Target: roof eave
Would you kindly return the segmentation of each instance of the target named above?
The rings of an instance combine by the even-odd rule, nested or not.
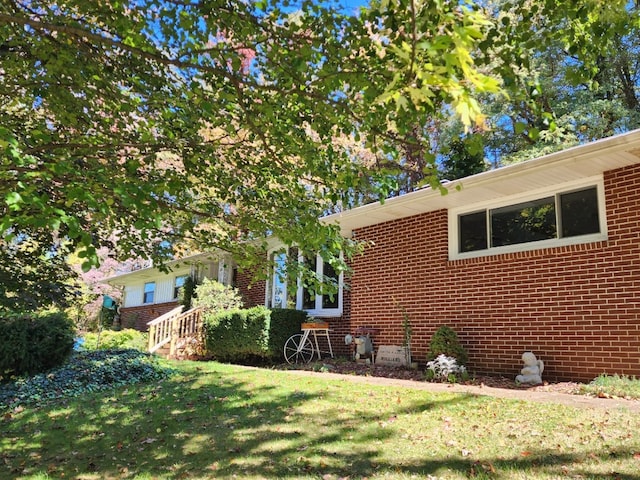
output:
[[[432,211],[458,207],[466,203],[470,204],[479,201],[482,194],[486,199],[507,196],[520,189],[528,188],[533,190],[536,185],[552,185],[597,175],[607,171],[640,162],[640,129],[567,149],[520,163],[484,172],[444,184],[449,194],[444,195],[438,190],[426,188],[395,197],[324,217],[323,222],[340,225],[343,235],[348,236],[356,229]]]

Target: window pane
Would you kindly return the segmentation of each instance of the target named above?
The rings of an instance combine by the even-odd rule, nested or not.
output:
[[[302,308],[306,310],[316,309],[315,302],[316,296],[314,291],[305,285],[303,279],[302,296]],[[304,266],[312,272],[316,273],[316,257],[310,257],[304,256]]]
[[[336,291],[331,293],[323,294],[322,299],[322,308],[338,308],[338,294],[337,289],[339,277],[333,266],[326,262],[323,262],[323,269],[324,281],[331,281],[336,286]]]
[[[144,303],[151,303],[154,301],[155,283],[156,282],[151,282],[149,283],[145,283],[144,288],[143,304]]]
[[[473,213],[459,216],[459,249],[460,253],[485,249],[488,247],[487,242],[486,211]]]
[[[273,279],[273,308],[286,308],[287,299],[286,296],[286,256],[283,252],[274,256],[274,261],[275,263]]]
[[[560,195],[560,201],[562,232],[562,237],[568,237],[596,233],[600,231],[597,191],[596,186],[583,190]]]
[[[288,270],[287,275],[287,308],[297,308],[298,283],[298,279],[297,272],[295,274]],[[288,251],[288,259],[287,263],[289,264],[292,262],[298,263],[299,259],[299,249],[296,247],[290,247]],[[297,269],[293,267],[295,272]]]
[[[182,275],[184,276],[179,276],[175,278],[174,293],[174,298],[178,299],[180,292],[181,288],[183,288],[186,280],[188,277],[188,275]]]
[[[556,238],[556,221],[554,196],[496,209],[491,211],[491,246],[496,247]]]

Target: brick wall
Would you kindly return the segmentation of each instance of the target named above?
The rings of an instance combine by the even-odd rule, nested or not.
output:
[[[254,281],[252,273],[245,271],[238,271],[235,278],[235,286],[241,294],[246,307],[250,307],[262,305],[265,305],[265,294],[266,284],[264,280]]]
[[[357,239],[373,242],[363,255],[354,259],[350,307],[338,329],[341,333],[359,326],[379,327],[376,344],[401,345],[403,335],[401,305],[409,313],[413,328],[412,352],[415,360],[425,363],[429,339],[438,326],[448,325],[454,328],[469,353],[471,371],[515,376],[523,365],[520,358],[523,351],[531,350],[546,363],[543,377],[550,379],[590,379],[602,373],[640,374],[640,165],[605,173],[605,186],[608,228],[608,241],[454,261],[448,261],[447,242],[447,212],[443,210],[364,228],[355,232]]]
[[[147,323],[164,314],[172,310],[178,306],[178,302],[169,302],[165,303],[139,306],[126,308],[122,308],[120,312],[120,316],[122,328],[133,328],[145,332],[148,330]]]

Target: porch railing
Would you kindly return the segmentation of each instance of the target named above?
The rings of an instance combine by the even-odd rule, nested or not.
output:
[[[202,326],[201,308],[194,308],[182,313],[183,307],[181,306],[166,313],[147,324],[149,328],[149,336],[148,349],[151,354],[169,343],[170,347],[169,355],[174,356],[179,339],[193,336],[199,332]]]

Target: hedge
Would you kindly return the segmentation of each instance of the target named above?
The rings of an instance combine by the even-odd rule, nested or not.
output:
[[[270,310],[261,306],[248,309],[239,309],[206,315],[204,323],[204,335],[207,354],[218,360],[236,362],[241,362],[248,359],[259,358],[274,360],[282,358],[284,344],[291,335],[300,331],[300,325],[307,317],[306,313],[297,310],[283,309]]]
[[[75,341],[75,329],[73,324],[64,313],[54,313],[12,315],[0,317],[0,379],[7,378],[13,375],[32,374],[45,371],[62,364],[72,353]]]
[[[309,320],[306,312],[294,309],[273,309],[271,312],[271,318],[269,332],[269,348],[271,353],[271,357],[275,359],[284,359],[283,351],[286,340],[292,335],[300,332],[302,323]]]

